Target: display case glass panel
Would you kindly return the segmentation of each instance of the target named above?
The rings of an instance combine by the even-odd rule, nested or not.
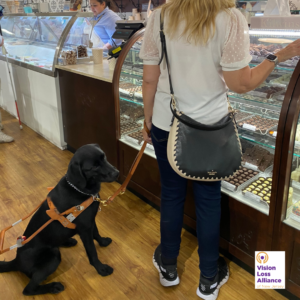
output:
[[[36,67],[35,70],[41,69],[54,72],[56,48],[58,47],[61,38],[67,25],[73,16],[38,15],[26,15],[22,16],[3,16],[0,21],[5,42],[5,46],[8,52],[7,56],[10,62],[18,64],[21,63],[23,67],[27,65]],[[5,60],[4,56],[1,49],[0,54],[3,60]]]
[[[88,55],[90,58],[92,55],[92,47],[102,47],[105,45],[100,38],[95,33],[93,29],[93,13],[78,13],[77,18],[70,30],[63,45],[62,51],[65,51],[75,49],[81,45],[86,46]],[[107,51],[103,51],[103,56],[107,57]],[[90,46],[90,40],[93,43]]]
[[[229,90],[228,95],[231,104],[236,111],[236,118],[242,147],[243,157],[242,166],[238,173],[227,181],[222,181],[222,191],[231,197],[268,215],[270,209],[274,159],[276,145],[277,129],[282,105],[291,77],[300,58],[296,57],[284,63],[279,64],[261,86],[250,92],[240,95]],[[138,56],[143,38],[140,38],[133,46],[128,53],[122,67],[119,86],[121,141],[137,149],[141,146],[143,139],[141,131],[143,124],[142,80],[143,72],[143,63]],[[292,30],[269,30],[259,29],[250,31],[250,40],[251,44],[250,53],[253,57],[249,67],[255,67],[265,59],[267,55],[272,54],[285,47],[300,37],[300,31]],[[155,157],[152,145],[148,145],[147,154]],[[296,150],[295,157],[299,156]]]
[[[286,210],[284,222],[289,225],[300,230],[300,116],[298,119],[297,126],[295,132],[295,136],[292,135],[290,142],[294,144],[293,156],[292,160],[291,173],[286,176],[290,178],[289,185],[285,191],[283,203],[286,203]]]
[[[125,143],[137,149],[138,149],[143,142],[142,130],[144,117],[144,113],[142,91],[143,69],[143,61],[139,58],[139,54],[143,39],[143,36],[137,40],[128,53],[123,64],[121,71],[119,87],[120,111],[120,118],[121,140]],[[153,146],[149,143],[147,146],[146,153],[155,158]]]
[[[237,111],[236,118],[242,147],[243,155],[242,169],[238,175],[233,177],[227,182],[222,182],[223,192],[240,201],[259,210],[268,215],[271,202],[272,172],[273,168],[278,124],[283,101],[292,75],[299,60],[297,56],[290,60],[278,65],[261,86],[245,94],[239,94],[229,91],[229,98],[231,103]],[[255,67],[264,60],[270,54],[274,54],[288,45],[300,37],[300,31],[290,30],[268,30],[259,29],[255,30],[250,30],[250,53],[253,57],[249,67]]]

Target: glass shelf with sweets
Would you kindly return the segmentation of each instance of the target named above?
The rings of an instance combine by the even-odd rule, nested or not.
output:
[[[222,182],[223,191],[233,197],[251,206],[255,203],[266,205],[263,209],[259,206],[255,205],[257,209],[264,213],[269,214],[269,208],[271,204],[271,189],[268,183],[272,182],[272,171],[274,163],[274,157],[279,119],[283,101],[284,101],[286,92],[295,68],[299,61],[299,57],[295,57],[287,61],[279,64],[261,86],[250,92],[243,94],[239,94],[229,91],[229,98],[231,103],[237,112],[236,119],[243,152],[242,172],[232,178],[227,182]],[[255,67],[264,60],[268,55],[272,54],[276,55],[277,52],[299,38],[300,34],[299,30],[286,29],[282,30],[276,29],[250,29],[250,53],[252,56],[252,60],[249,65]],[[295,148],[294,155],[294,159],[297,160],[300,153],[300,148]],[[253,174],[253,171],[258,172],[253,178],[242,176],[248,173]],[[265,23],[269,20],[265,18],[261,18]],[[257,176],[261,178],[256,185]],[[246,184],[244,180],[246,177]]]

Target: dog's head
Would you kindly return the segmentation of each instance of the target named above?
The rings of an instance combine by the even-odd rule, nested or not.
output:
[[[68,180],[73,184],[80,190],[89,194],[95,194],[100,191],[100,186],[101,182],[112,182],[116,180],[119,175],[119,171],[110,164],[107,160],[104,152],[100,149],[99,145],[95,144],[91,144],[80,147],[75,153],[69,164],[67,175]]]

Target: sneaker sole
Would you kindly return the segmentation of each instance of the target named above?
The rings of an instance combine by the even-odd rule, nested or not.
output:
[[[227,275],[221,282],[220,282],[216,289],[212,294],[208,295],[202,294],[202,293],[199,288],[198,286],[197,292],[196,292],[199,297],[205,300],[216,300],[218,296],[219,290],[228,280],[229,278],[229,269]]]
[[[177,285],[180,283],[180,280],[178,276],[177,277],[174,281],[169,281],[164,278],[161,272],[159,267],[154,258],[154,254],[153,256],[153,264],[158,271],[159,272],[160,280],[161,285],[165,287],[169,287]]]

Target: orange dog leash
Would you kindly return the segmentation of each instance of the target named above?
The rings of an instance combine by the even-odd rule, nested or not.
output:
[[[55,220],[59,221],[63,226],[71,229],[75,229],[76,225],[72,223],[73,220],[95,201],[102,203],[105,207],[107,202],[111,202],[119,195],[123,195],[141,159],[147,144],[146,140],[142,146],[142,147],[134,161],[129,173],[124,182],[116,192],[106,200],[102,200],[99,198],[91,197],[80,205],[73,207],[62,213],[59,212],[53,203],[50,198],[47,198],[48,205],[50,209],[46,211],[46,212],[51,219],[49,220],[42,226],[33,234],[29,238],[23,237],[19,237],[17,240],[17,244],[3,250],[5,233],[10,229],[28,218],[34,214],[41,206],[45,200],[41,203],[30,213],[25,217],[19,220],[1,231],[0,236],[0,255],[13,249],[18,248],[23,246],[29,242],[39,233],[52,222]],[[144,120],[144,128],[150,137],[150,132],[146,125]],[[54,187],[49,187],[47,191],[51,191]],[[68,217],[64,217],[65,214],[68,214]]]

